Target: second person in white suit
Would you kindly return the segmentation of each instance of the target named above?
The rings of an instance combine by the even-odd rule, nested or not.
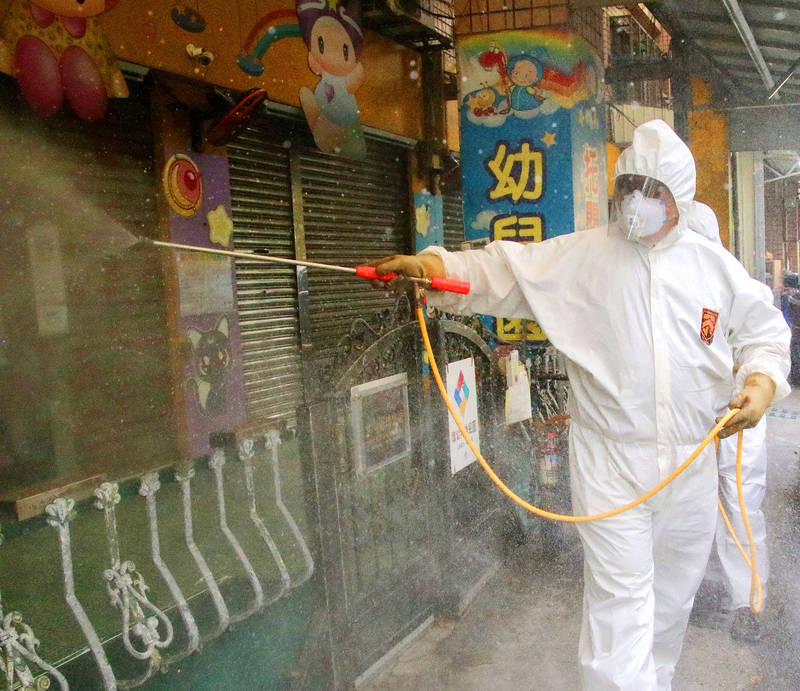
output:
[[[720,583],[728,595],[729,603],[717,603],[718,606],[729,606],[733,613],[730,632],[734,639],[754,643],[760,638],[759,617],[750,610],[751,570],[742,557],[721,515],[718,519],[713,553],[706,572],[706,580],[714,584]],[[755,545],[757,568],[762,585],[762,600],[766,600],[769,560],[766,538],[766,522],[761,506],[766,492],[767,458],[766,441],[767,421],[765,415],[755,427],[744,433],[742,451],[742,489],[745,506]],[[747,538],[739,502],[736,475],[737,437],[722,439],[718,452],[719,494],[726,512],[741,544],[747,546]],[[718,220],[713,210],[705,204],[695,201],[689,221],[689,227],[714,243],[721,246]],[[763,291],[765,300],[773,299],[769,287],[756,282],[755,289]]]

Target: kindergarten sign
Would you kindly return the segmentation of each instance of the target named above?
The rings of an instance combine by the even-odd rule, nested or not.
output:
[[[607,191],[601,181],[605,179],[605,130],[603,111],[598,101],[598,86],[602,80],[602,69],[590,46],[578,35],[560,28],[482,34],[461,39],[457,46],[460,75],[460,115],[465,234],[468,240],[488,239],[533,242],[607,223]],[[523,332],[518,320],[498,320],[498,334],[509,340],[519,340]],[[545,338],[539,329],[531,323],[528,338]]]

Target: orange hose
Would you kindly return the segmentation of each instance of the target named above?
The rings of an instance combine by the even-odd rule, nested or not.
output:
[[[447,392],[438,369],[432,349],[422,308],[417,305],[416,314],[431,370],[442,398],[462,435],[483,469],[501,491],[521,507],[538,516],[562,522],[579,523],[594,521],[618,515],[640,504],[649,499],[675,479],[694,461],[712,440],[718,443],[718,432],[740,409],[733,409],[723,416],[692,454],[671,474],[655,487],[637,499],[624,505],[602,513],[591,515],[573,515],[554,513],[535,506],[521,498],[503,482],[491,467],[475,444]],[[737,485],[741,512],[748,537],[751,557],[748,557],[738,540],[719,500],[719,505],[723,518],[735,541],[752,572],[750,602],[751,609],[756,613],[760,612],[762,600],[762,586],[756,567],[754,540],[745,508],[741,479],[742,430],[738,434],[737,457]],[[757,592],[757,602],[754,602],[754,596]]]
[[[740,430],[737,441],[736,475],[738,499],[744,527],[748,538],[749,556],[745,551],[735,532],[734,528],[724,508],[721,498],[718,497],[718,507],[727,528],[734,542],[745,561],[752,571],[749,604],[752,612],[760,613],[763,603],[763,586],[757,570],[755,544],[747,512],[743,494],[742,477],[742,462],[741,457],[743,438],[742,432]]]
[[[435,361],[421,307],[417,307],[417,316],[430,367],[442,397],[459,430],[481,466],[501,491],[520,506],[536,515],[558,521],[574,523],[588,522],[618,515],[642,503],[653,496],[680,475],[700,454],[704,449],[716,436],[718,432],[739,410],[735,409],[728,412],[715,426],[709,434],[682,465],[655,487],[632,502],[602,513],[591,515],[573,515],[553,513],[532,505],[513,492],[497,475],[480,452],[468,432],[457,410],[448,395]]]

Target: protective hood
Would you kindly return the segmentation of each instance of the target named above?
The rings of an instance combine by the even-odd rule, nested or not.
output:
[[[684,228],[691,212],[696,185],[696,172],[694,159],[688,147],[664,121],[657,119],[642,124],[634,130],[632,144],[620,154],[615,167],[615,177],[623,174],[642,175],[657,179],[667,186],[676,201],[680,217],[679,226]]]
[[[718,220],[713,210],[705,204],[700,202],[694,201],[687,222],[689,228],[711,241],[721,245],[721,243]]]

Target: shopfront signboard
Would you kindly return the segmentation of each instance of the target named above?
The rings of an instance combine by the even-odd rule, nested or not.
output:
[[[598,87],[602,82],[602,67],[590,45],[578,35],[565,29],[547,29],[497,32],[463,37],[457,44],[460,80],[460,118],[465,234],[467,240],[535,242],[607,223],[607,191],[605,187],[605,125]],[[521,320],[497,318],[497,334],[505,340],[521,340],[524,334]],[[543,340],[545,336],[534,322],[527,322],[527,340]]]

